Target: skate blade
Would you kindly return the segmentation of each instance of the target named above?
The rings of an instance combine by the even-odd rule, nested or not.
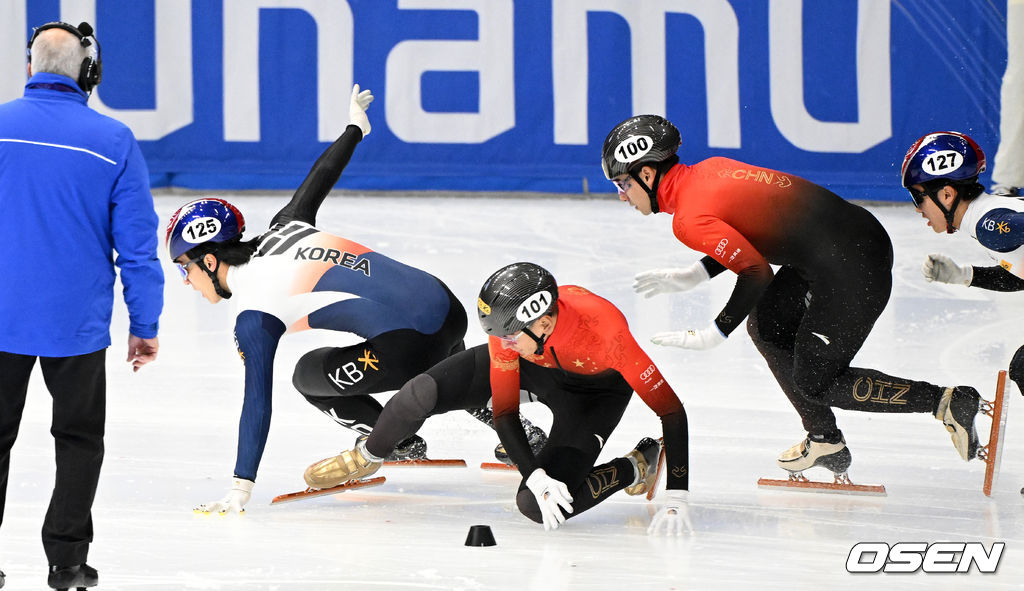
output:
[[[500,462],[484,462],[479,465],[481,470],[500,471],[517,472],[518,468],[513,464],[507,464]]]
[[[466,467],[467,465],[465,461],[461,459],[416,459],[412,460],[388,461],[383,462],[383,466],[388,467],[454,467]]]
[[[861,485],[849,483],[834,483],[804,480],[783,480],[760,478],[757,483],[759,488],[779,490],[786,489],[807,492],[876,496],[887,496],[884,485]]]
[[[654,481],[646,494],[646,499],[651,502],[658,492],[658,490],[660,481],[665,468],[666,454],[663,438],[659,438],[658,440],[661,446],[659,454],[655,477]]]
[[[983,491],[986,496],[991,496],[992,489],[997,481],[1001,458],[1003,437],[1004,437],[1008,410],[1005,395],[1007,387],[1007,373],[1004,369],[998,373],[995,399],[985,413],[991,417],[992,422],[988,444],[979,450],[979,455],[986,463],[985,479],[983,485]]]
[[[316,489],[308,488],[303,491],[288,493],[276,496],[271,502],[272,505],[291,502],[344,492],[351,490],[382,485],[386,482],[386,477],[377,477],[365,480],[359,480],[347,482],[337,486],[323,489]]]

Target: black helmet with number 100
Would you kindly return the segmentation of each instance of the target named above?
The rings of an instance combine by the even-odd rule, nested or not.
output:
[[[503,267],[490,276],[484,283],[478,297],[478,317],[482,328],[488,335],[503,337],[516,333],[530,326],[535,320],[548,313],[556,306],[558,294],[557,284],[552,274],[545,269],[535,264],[527,262],[520,262]]]
[[[662,116],[646,114],[632,117],[621,122],[610,131],[604,142],[602,152],[602,165],[605,176],[610,180],[623,174],[636,171],[644,164],[653,165],[674,157],[681,143],[681,136],[676,126]]]

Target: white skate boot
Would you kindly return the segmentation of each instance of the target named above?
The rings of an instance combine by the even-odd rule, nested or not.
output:
[[[852,462],[852,456],[846,445],[845,439],[841,437],[838,443],[829,443],[815,440],[813,436],[809,435],[805,440],[782,453],[777,460],[777,465],[798,478],[802,478],[802,472],[812,467],[821,466],[831,470],[836,476],[837,481],[846,477],[847,470]]]
[[[821,438],[809,434],[805,440],[782,453],[776,463],[789,473],[788,480],[780,480],[762,478],[758,480],[759,488],[801,490],[801,491],[886,496],[885,486],[856,484],[851,481],[847,471],[852,462],[852,456],[841,434],[838,441],[833,443],[817,440]],[[803,476],[803,470],[818,466],[824,467],[833,472],[834,482],[813,481]]]
[[[934,416],[943,423],[950,435],[953,443],[961,458],[968,461],[976,457],[979,445],[979,441],[975,427],[975,419],[980,407],[980,396],[977,390],[969,386],[958,386],[954,388],[946,388],[941,396],[938,407]]]

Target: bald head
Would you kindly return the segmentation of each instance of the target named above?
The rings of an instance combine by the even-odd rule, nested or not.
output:
[[[40,32],[32,44],[31,49],[31,73],[45,72],[63,75],[77,81],[83,60],[90,56],[87,48],[82,46],[80,40],[72,33],[60,28],[51,28]]]

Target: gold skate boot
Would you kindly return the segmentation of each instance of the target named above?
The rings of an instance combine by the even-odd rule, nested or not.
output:
[[[305,470],[304,479],[308,487],[316,489],[323,489],[337,486],[347,481],[360,479],[374,474],[381,466],[383,462],[367,459],[358,446],[356,448],[343,452],[337,456],[324,459],[311,465]]]
[[[636,466],[636,474],[634,483],[624,489],[627,494],[635,496],[647,493],[649,489],[656,484],[658,463],[661,450],[661,443],[653,438],[645,437],[625,456]]]

